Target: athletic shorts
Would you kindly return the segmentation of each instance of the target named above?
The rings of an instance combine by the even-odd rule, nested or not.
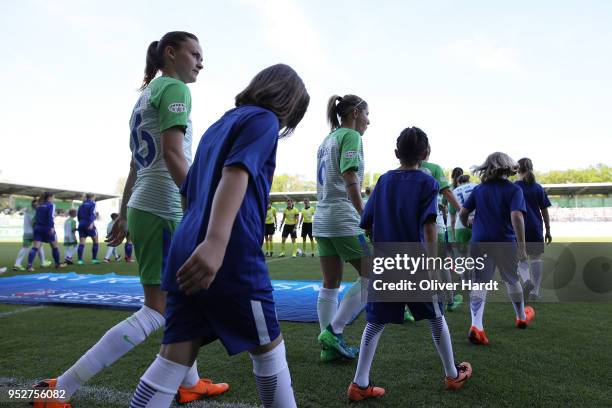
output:
[[[312,231],[312,223],[302,223],[301,236],[303,238],[310,237],[311,239],[313,238]]]
[[[45,243],[49,243],[54,242],[57,240],[55,232],[51,233],[49,228],[43,227],[34,227],[34,231],[33,240]]]
[[[316,237],[319,256],[339,256],[344,263],[352,260],[359,259],[370,252],[364,234],[354,236],[336,237]]]
[[[291,225],[285,224],[283,228],[282,234],[282,238],[286,238],[290,235],[292,236],[290,237],[294,239],[297,237],[296,230],[296,225]]]
[[[128,226],[134,246],[134,250],[136,255],[141,284],[146,285],[160,285],[161,281],[161,276],[169,250],[172,237],[178,223],[174,221],[167,220],[148,212],[128,207]]]
[[[264,235],[268,236],[270,235],[274,235],[276,228],[274,224],[265,224],[265,231]]]
[[[400,324],[404,323],[404,317],[405,305],[409,308],[411,313],[415,320],[432,319],[443,316],[443,312],[444,308],[441,302],[368,302],[366,306],[366,321],[372,323],[385,324],[389,323]]]
[[[89,237],[93,238],[98,236],[96,227],[95,226],[91,229],[88,229],[87,226],[83,226],[79,225],[78,228],[79,238],[82,239]]]
[[[470,256],[474,258],[480,257],[484,257],[484,267],[481,269],[474,268],[473,272],[474,281],[480,283],[488,283],[493,279],[496,268],[498,269],[501,277],[504,281],[513,284],[518,281],[518,258],[516,252],[516,243],[492,244],[483,242],[484,246],[473,242],[470,245]]]
[[[456,229],[455,232],[455,241],[462,244],[470,242],[472,234],[472,232],[471,228],[462,228],[460,229]]]
[[[197,294],[189,297],[181,292],[170,291],[167,295],[167,299],[165,316],[166,322],[162,343],[169,344],[198,339],[202,339],[204,345],[219,339],[230,355],[234,355],[269,343],[277,338],[281,333],[277,318],[272,291],[264,291],[238,296],[230,296],[218,294]]]
[[[544,253],[544,242],[542,241],[538,241],[534,242],[526,242],[526,252],[528,256],[538,256]]]
[[[32,245],[33,241],[33,234],[30,234],[26,235],[24,233],[22,241],[22,246],[25,247],[29,247]]]

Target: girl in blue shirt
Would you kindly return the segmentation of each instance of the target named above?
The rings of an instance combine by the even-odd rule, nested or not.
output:
[[[373,244],[386,243],[424,243],[428,250],[429,257],[435,257],[437,248],[437,198],[440,184],[430,175],[418,169],[429,145],[428,138],[421,129],[414,127],[403,130],[397,140],[396,155],[402,164],[398,169],[389,171],[380,177],[363,211],[360,227],[370,231]],[[455,365],[450,334],[444,317],[442,305],[435,297],[426,302],[411,301],[407,302],[371,301],[366,305],[367,323],[362,336],[358,364],[355,376],[347,391],[350,400],[355,401],[383,396],[385,392],[384,388],[372,386],[370,382],[369,373],[378,342],[386,323],[404,323],[404,307],[408,306],[415,320],[428,319],[435,346],[442,361],[446,376],[444,381],[446,389],[455,390],[461,387],[472,374],[471,364],[465,362]]]
[[[551,204],[547,195],[541,185],[537,183],[533,171],[533,162],[528,158],[523,158],[518,161],[518,175],[519,179],[514,183],[522,189],[526,204],[525,229],[526,250],[529,260],[519,262],[519,272],[525,283],[523,287],[524,292],[524,296],[529,296],[530,302],[538,299],[542,277],[542,261],[541,257],[544,251],[544,243],[549,244],[552,240],[550,232],[550,222],[548,210]],[[545,228],[545,235],[543,235],[543,225]]]
[[[524,306],[523,294],[517,273],[518,260],[526,259],[524,224],[525,202],[522,191],[518,186],[508,180],[508,176],[516,174],[518,164],[505,153],[497,152],[488,156],[484,163],[472,170],[480,176],[482,183],[475,187],[461,209],[460,218],[463,225],[468,225],[469,214],[476,209],[475,217],[472,225],[471,254],[472,258],[483,258],[483,268],[474,270],[475,282],[486,283],[491,281],[497,267],[505,283],[516,314],[516,327],[525,329],[535,314],[533,308]],[[483,316],[487,293],[487,289],[473,289],[471,293],[470,300],[472,323],[468,338],[474,344],[488,345],[489,341],[483,327]]]
[[[44,192],[39,201],[39,205],[36,208],[35,222],[33,228],[33,245],[28,256],[28,260],[27,271],[34,271],[32,265],[34,260],[43,242],[48,243],[52,246],[52,253],[56,268],[63,268],[67,265],[60,262],[60,255],[58,247],[57,236],[54,228],[55,206],[53,203],[54,197],[53,193],[49,192]]]
[[[236,107],[227,112],[205,132],[181,190],[186,206],[184,216],[173,237],[162,279],[162,288],[167,291],[166,324],[160,353],[142,377],[131,402],[131,407],[166,407],[170,405],[183,378],[193,364],[200,347],[219,339],[230,355],[248,351],[251,357],[259,395],[265,407],[291,408],[296,406],[285,354],[285,348],[276,315],[271,283],[261,247],[268,199],[274,171],[278,138],[290,134],[302,119],[309,103],[309,96],[301,79],[291,67],[279,63],[258,73],[245,90],[236,96]]]

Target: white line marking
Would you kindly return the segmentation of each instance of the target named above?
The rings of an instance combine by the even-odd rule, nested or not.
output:
[[[115,390],[110,388],[84,385],[77,392],[70,401],[77,406],[88,406],[87,402],[94,402],[108,406],[119,406],[124,407],[128,404],[132,397],[133,393]],[[37,380],[27,380],[22,378],[0,377],[0,398],[8,395],[6,391],[9,389],[29,389]],[[260,406],[242,403],[220,402],[206,400],[189,403],[188,405],[183,405],[183,407],[194,408],[260,408]],[[172,407],[181,407],[173,403]]]
[[[38,306],[23,308],[11,311],[5,312],[0,313],[0,318],[1,318],[18,314],[37,310],[42,309],[47,307],[48,306],[40,305],[42,306]]]

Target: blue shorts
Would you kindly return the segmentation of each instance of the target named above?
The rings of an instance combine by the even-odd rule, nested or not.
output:
[[[409,308],[411,313],[415,320],[432,319],[443,316],[443,312],[444,308],[441,302],[368,302],[366,306],[366,321],[370,323],[386,324],[389,323],[400,324],[404,323],[404,317],[405,305]]]
[[[53,242],[57,240],[55,232],[51,233],[50,228],[44,227],[34,227],[33,240],[45,243],[49,243]]]
[[[201,339],[204,345],[219,339],[230,355],[234,355],[269,343],[277,338],[281,333],[277,318],[272,291],[265,291],[242,295],[200,294],[192,296],[187,296],[180,292],[170,291],[167,295],[167,299],[165,316],[166,322],[162,343],[169,344],[192,340]]]
[[[95,226],[91,229],[86,228],[89,226],[85,225],[79,225],[78,228],[79,238],[81,239],[89,237],[93,238],[98,236],[96,227]]]
[[[470,256],[474,258],[486,256],[482,270],[474,269],[474,281],[480,283],[486,283],[492,280],[494,276],[495,270],[497,268],[503,281],[512,284],[518,282],[518,258],[516,253],[517,249],[516,243],[506,243],[500,244],[482,243],[482,245],[473,242],[470,246]]]

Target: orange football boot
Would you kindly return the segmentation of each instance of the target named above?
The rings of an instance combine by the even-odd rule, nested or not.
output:
[[[385,389],[380,387],[376,387],[370,384],[365,388],[360,388],[357,384],[353,382],[348,388],[347,393],[349,400],[354,401],[360,401],[366,399],[383,397],[385,394]]]
[[[62,402],[56,399],[50,398],[34,398],[31,404],[32,404],[33,408],[71,408],[71,404],[67,402]],[[33,389],[42,391],[51,392],[56,389],[57,379],[45,379],[33,385]]]
[[[208,397],[213,397],[224,393],[229,390],[229,385],[226,383],[214,383],[209,379],[200,379],[196,385],[190,388],[183,387],[179,387],[176,400],[179,404],[183,404]]]
[[[470,362],[462,362],[456,366],[458,374],[457,378],[453,378],[446,376],[444,380],[444,388],[447,390],[457,390],[462,387],[467,380],[472,376],[472,368]]]
[[[525,309],[525,313],[526,319],[524,320],[516,319],[516,327],[521,329],[525,329],[535,316],[535,310],[530,306],[526,306]]]
[[[489,344],[489,340],[484,330],[485,329],[481,330],[477,329],[475,326],[471,326],[468,337],[469,341],[473,344],[478,345],[487,345]]]

